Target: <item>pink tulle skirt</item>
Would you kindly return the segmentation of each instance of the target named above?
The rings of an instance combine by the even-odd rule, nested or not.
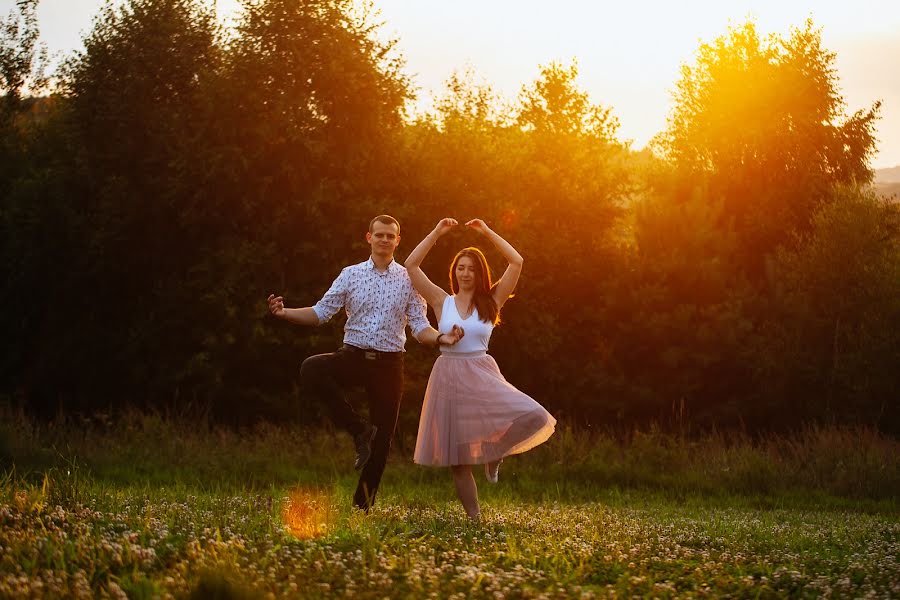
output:
[[[437,358],[428,382],[420,420],[414,458],[415,463],[432,466],[479,464],[496,461],[506,456],[525,452],[546,441],[554,432],[556,419],[532,398],[517,389],[505,380],[492,356],[482,352],[452,355],[448,353]]]

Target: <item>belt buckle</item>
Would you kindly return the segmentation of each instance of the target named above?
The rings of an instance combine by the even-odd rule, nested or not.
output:
[[[364,358],[367,360],[376,360],[377,358],[377,352],[371,350],[368,350],[364,351]]]

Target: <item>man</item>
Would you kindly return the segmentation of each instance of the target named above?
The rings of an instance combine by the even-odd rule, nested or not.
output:
[[[308,357],[301,366],[301,381],[304,387],[319,397],[328,409],[335,424],[344,428],[353,436],[356,449],[355,468],[362,472],[353,500],[355,506],[368,512],[372,505],[385,467],[398,416],[403,384],[403,360],[407,322],[419,343],[454,345],[464,334],[461,328],[442,334],[430,326],[426,316],[426,302],[413,288],[405,268],[394,261],[394,252],[400,243],[400,227],[398,221],[389,215],[379,215],[371,221],[366,239],[371,248],[371,257],[365,262],[345,267],[321,300],[312,307],[285,308],[282,296],[269,295],[268,300],[270,311],[276,317],[301,325],[319,325],[327,321],[343,307],[347,314],[342,347],[336,352]],[[346,401],[344,387],[362,385],[367,393],[371,423],[367,423]]]

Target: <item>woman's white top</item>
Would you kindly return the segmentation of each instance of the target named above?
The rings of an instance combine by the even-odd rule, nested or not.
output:
[[[448,295],[444,301],[438,328],[441,333],[449,334],[454,324],[458,325],[464,329],[465,335],[457,344],[451,346],[442,344],[440,347],[443,354],[449,354],[479,352],[487,351],[494,324],[480,320],[477,309],[473,307],[472,313],[467,319],[462,318],[457,309],[454,295]]]

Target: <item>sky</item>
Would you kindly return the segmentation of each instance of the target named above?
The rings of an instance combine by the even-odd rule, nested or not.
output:
[[[801,26],[809,16],[822,31],[824,47],[837,53],[836,67],[848,112],[869,108],[875,100],[882,100],[881,118],[877,125],[879,151],[872,162],[876,169],[900,165],[900,2],[883,0],[834,1],[790,0],[629,0],[617,2],[579,0],[374,0],[384,23],[382,35],[396,37],[419,96],[418,107],[424,111],[452,73],[470,68],[506,100],[515,100],[523,86],[536,80],[540,66],[556,60],[565,64],[577,59],[580,85],[595,103],[612,108],[620,123],[619,138],[632,141],[634,149],[642,148],[653,135],[664,129],[681,64],[692,64],[698,46],[726,32],[728,27],[753,17],[761,34],[788,34],[791,26]],[[81,47],[81,39],[104,0],[41,0],[38,11],[43,40],[51,51],[63,55]],[[210,0],[226,22],[237,13],[238,0]],[[15,0],[0,0],[0,15],[6,15],[15,4]]]

